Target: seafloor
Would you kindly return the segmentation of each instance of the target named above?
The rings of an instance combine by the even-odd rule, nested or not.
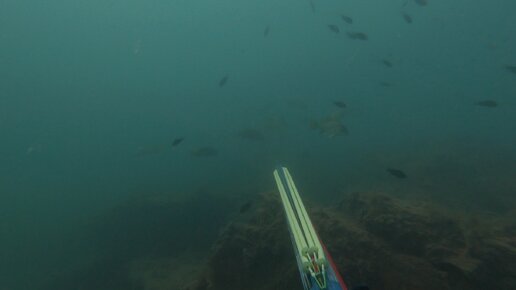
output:
[[[65,279],[61,278],[52,282],[53,289],[112,289],[159,290],[181,289],[185,290],[302,289],[281,205],[276,193],[263,193],[242,207],[218,197],[203,196],[184,201],[169,200],[165,198],[147,198],[128,203],[90,225],[95,241],[98,257],[89,265]],[[337,203],[324,207],[306,202],[314,223],[349,287],[366,284],[372,289],[433,289],[516,289],[516,219],[513,213],[496,215],[452,211],[432,203],[402,200],[385,194],[373,193],[353,193],[341,197]],[[204,214],[191,215],[192,211]]]

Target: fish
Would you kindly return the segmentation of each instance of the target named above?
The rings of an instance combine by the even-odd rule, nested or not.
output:
[[[339,33],[340,31],[339,27],[338,26],[333,24],[330,24],[326,26],[331,30],[329,31],[332,31],[334,33]]]
[[[483,100],[485,101],[480,101],[476,103],[476,105],[490,108],[493,108],[498,106],[498,103],[496,101],[492,100]]]
[[[368,38],[367,34],[360,32],[347,32],[348,39],[349,38],[355,40],[368,40]]]
[[[341,19],[346,23],[348,24],[352,24],[353,23],[353,19],[350,17],[345,15],[341,15]]]
[[[311,128],[319,131],[320,134],[329,138],[333,138],[339,136],[344,136],[350,134],[347,128],[341,121],[342,117],[342,113],[339,112],[326,117],[319,120],[312,120],[310,124]]]
[[[27,148],[26,153],[28,155],[36,153],[38,153],[42,152],[42,145],[40,144],[32,144]]]
[[[312,13],[315,13],[316,12],[315,5],[312,0],[309,1],[309,2]]]
[[[403,179],[407,178],[407,175],[401,170],[399,169],[389,168],[388,167],[387,172],[394,176],[398,178]]]
[[[393,65],[391,61],[384,59],[383,61],[382,59],[382,63],[387,67],[391,68]]]
[[[402,15],[403,18],[406,23],[411,24],[413,21],[412,17],[408,14],[403,12]]]
[[[181,143],[183,142],[184,138],[185,137],[182,137],[174,139],[172,143],[172,147],[176,147],[177,146]]]
[[[184,139],[184,137],[179,137],[181,138],[175,138],[171,143],[167,143],[150,145],[139,147],[135,155],[141,157],[145,156],[158,155],[162,154],[169,150],[171,147],[175,147],[182,143]]]
[[[30,146],[29,146],[26,151],[27,156],[28,155],[35,151],[34,147]]]
[[[241,205],[239,209],[239,213],[244,213],[248,211],[252,208],[253,203],[252,201],[248,201]]]
[[[141,49],[142,44],[141,43],[141,39],[138,39],[133,46],[133,53],[134,55],[138,55]]]
[[[516,74],[516,66],[510,65],[506,66],[505,65],[505,69],[510,72]]]
[[[262,132],[256,129],[250,128],[246,129],[244,129],[237,132],[237,137],[248,140],[259,141],[264,140],[264,136]]]
[[[225,86],[228,80],[229,76],[227,75],[226,75],[220,79],[219,84],[218,82],[219,87],[221,87]]]
[[[347,106],[344,102],[340,101],[334,101],[333,104],[338,107],[341,108],[346,108]]]
[[[420,6],[427,6],[428,2],[427,0],[414,0],[414,2]]]
[[[264,30],[263,35],[265,37],[267,37],[270,31],[270,26],[266,26]]]
[[[191,155],[195,157],[210,157],[217,156],[218,154],[218,150],[212,147],[206,146],[204,147],[200,147],[191,151]]]

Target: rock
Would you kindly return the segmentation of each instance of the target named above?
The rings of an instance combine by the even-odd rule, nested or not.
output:
[[[472,242],[468,232],[463,229],[463,219],[433,205],[403,201],[386,195],[370,193],[347,195],[334,207],[315,207],[307,204],[313,223],[329,251],[348,286],[367,284],[373,289],[515,289],[516,251],[514,247],[514,234],[507,236],[509,231],[496,233],[480,231],[475,236],[488,235]],[[193,289],[199,290],[236,289],[302,289],[281,205],[275,193],[262,194],[259,201],[255,202],[258,209],[253,217],[247,222],[235,223],[227,227],[220,236],[204,272]]]

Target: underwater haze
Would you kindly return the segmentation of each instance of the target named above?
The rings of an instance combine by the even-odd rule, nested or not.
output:
[[[97,225],[114,208],[153,195],[197,197],[192,208],[203,209],[173,216],[163,212],[163,219],[186,219],[194,215],[215,228],[231,217],[222,213],[259,193],[276,189],[271,173],[277,164],[285,164],[295,175],[298,186],[312,202],[331,203],[340,192],[379,191],[407,198],[429,199],[458,209],[503,214],[515,211],[516,175],[516,2],[511,0],[478,1],[456,0],[289,0],[237,1],[91,0],[0,0],[0,290],[60,289],[54,281],[77,275],[97,255],[109,256],[111,251],[97,252],[86,231],[102,232]],[[217,235],[215,230],[206,236],[190,236],[208,241]],[[87,277],[111,275],[100,270]],[[185,226],[173,223],[164,225],[163,229]],[[228,202],[211,202],[214,197],[224,197]]]

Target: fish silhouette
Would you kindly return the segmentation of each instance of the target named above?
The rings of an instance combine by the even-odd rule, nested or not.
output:
[[[367,34],[360,32],[348,32],[347,34],[348,38],[355,40],[368,40],[368,38]]]
[[[220,79],[219,84],[218,82],[219,87],[221,87],[225,86],[228,80],[228,77],[230,76],[226,75]]]
[[[339,27],[338,26],[333,24],[330,24],[326,26],[331,30],[329,31],[331,31],[335,33],[339,33],[340,31]]]
[[[476,103],[476,105],[490,108],[493,108],[498,106],[498,103],[496,101],[492,100],[483,100],[485,101],[480,101]]]
[[[401,170],[399,169],[389,168],[388,167],[387,172],[394,176],[398,178],[403,179],[407,178],[407,175]]]

